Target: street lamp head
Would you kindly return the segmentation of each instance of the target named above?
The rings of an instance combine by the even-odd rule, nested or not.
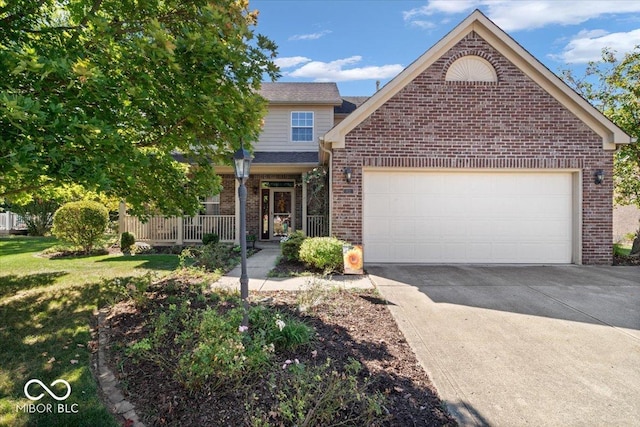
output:
[[[251,161],[253,160],[253,156],[244,148],[240,148],[235,152],[233,157],[234,163],[234,169],[236,178],[241,182],[245,182],[249,177]]]

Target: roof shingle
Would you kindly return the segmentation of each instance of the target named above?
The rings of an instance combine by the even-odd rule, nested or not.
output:
[[[292,104],[318,104],[341,105],[342,101],[338,89],[337,84],[333,82],[314,82],[310,83],[284,82],[263,82],[259,93],[271,103]]]

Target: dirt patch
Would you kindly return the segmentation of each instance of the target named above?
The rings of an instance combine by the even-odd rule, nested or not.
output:
[[[615,254],[617,255],[614,255],[613,265],[628,266],[640,266],[640,256],[627,256],[621,255]]]
[[[134,363],[124,357],[122,349],[148,335],[147,317],[167,298],[160,289],[150,294],[151,299],[143,311],[124,301],[112,307],[108,320],[110,340],[108,355],[109,365],[118,378],[127,399],[135,405],[138,416],[146,425],[202,425],[235,426],[248,425],[250,407],[268,412],[277,397],[277,390],[272,389],[273,379],[284,372],[282,367],[294,360],[309,366],[317,366],[330,358],[338,369],[349,363],[350,358],[359,361],[364,368],[358,375],[371,382],[370,393],[378,392],[385,396],[384,411],[376,425],[392,426],[457,425],[446,411],[431,382],[395,323],[384,300],[373,290],[337,291],[315,290],[309,297],[303,313],[298,310],[300,299],[296,293],[279,291],[251,293],[252,304],[269,304],[302,320],[315,329],[317,335],[310,346],[293,354],[277,354],[270,374],[252,380],[249,388],[231,386],[223,390],[190,393],[174,378],[170,369],[159,369],[157,364],[149,362]],[[179,349],[166,347],[158,356],[161,360]],[[254,400],[248,407],[250,396]]]

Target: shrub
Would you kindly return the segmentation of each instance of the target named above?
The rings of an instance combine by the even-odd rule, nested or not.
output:
[[[277,390],[276,400],[267,411],[260,408],[250,407],[252,425],[304,425],[317,426],[340,425],[363,426],[388,424],[389,418],[384,415],[385,397],[379,392],[371,390],[371,383],[367,377],[361,379],[362,365],[351,357],[342,372],[329,358],[322,366],[306,366],[302,363],[287,365],[288,374],[277,383],[271,381],[272,387]]]
[[[261,306],[256,306],[251,308],[249,315],[249,324],[254,331],[261,331],[259,335],[263,336],[267,343],[273,343],[276,351],[290,351],[294,350],[300,346],[310,343],[314,334],[313,328],[298,320],[274,309]]]
[[[300,247],[306,238],[306,237],[302,231],[296,231],[281,241],[281,248],[282,254],[285,259],[289,261],[300,261],[299,255]]]
[[[301,261],[308,265],[325,271],[325,273],[336,272],[341,272],[343,269],[343,246],[345,242],[333,237],[316,237],[305,239],[302,243],[299,252],[299,257]]]
[[[265,345],[263,341],[255,342],[250,340],[243,343],[243,335],[237,331],[244,311],[240,308],[235,308],[223,314],[214,309],[208,309],[201,313],[193,324],[193,334],[189,333],[184,335],[198,337],[194,342],[186,342],[186,348],[178,364],[177,374],[180,381],[188,388],[195,391],[206,385],[211,390],[215,390],[224,385],[228,386],[236,384],[266,365],[271,356],[261,348]]]
[[[106,207],[97,202],[89,201],[79,201],[65,204],[57,210],[54,216],[52,232],[55,236],[72,244],[81,247],[85,253],[89,253],[96,243],[104,234],[109,221],[109,213]]]
[[[203,236],[202,241],[204,245],[214,244],[214,245],[218,243],[220,239],[219,240],[219,235],[216,233],[205,233]]]
[[[225,244],[214,245],[210,245],[194,248],[188,248],[183,250],[179,257],[181,267],[192,267],[190,266],[201,267],[207,271],[229,271],[239,263],[240,259],[240,255],[236,245]]]
[[[136,245],[135,244],[135,239],[134,235],[128,232],[124,232],[121,236],[120,243],[120,247],[122,252],[125,253],[131,253],[132,246]]]

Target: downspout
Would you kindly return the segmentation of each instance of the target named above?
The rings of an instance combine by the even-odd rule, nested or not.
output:
[[[333,203],[332,168],[332,152],[324,147],[324,138],[320,136],[319,141],[319,146],[321,150],[328,154],[328,162],[329,168],[328,172],[329,176],[329,191],[328,195],[329,199],[329,209],[328,216],[329,226],[328,228],[330,237],[332,233],[332,213]]]

